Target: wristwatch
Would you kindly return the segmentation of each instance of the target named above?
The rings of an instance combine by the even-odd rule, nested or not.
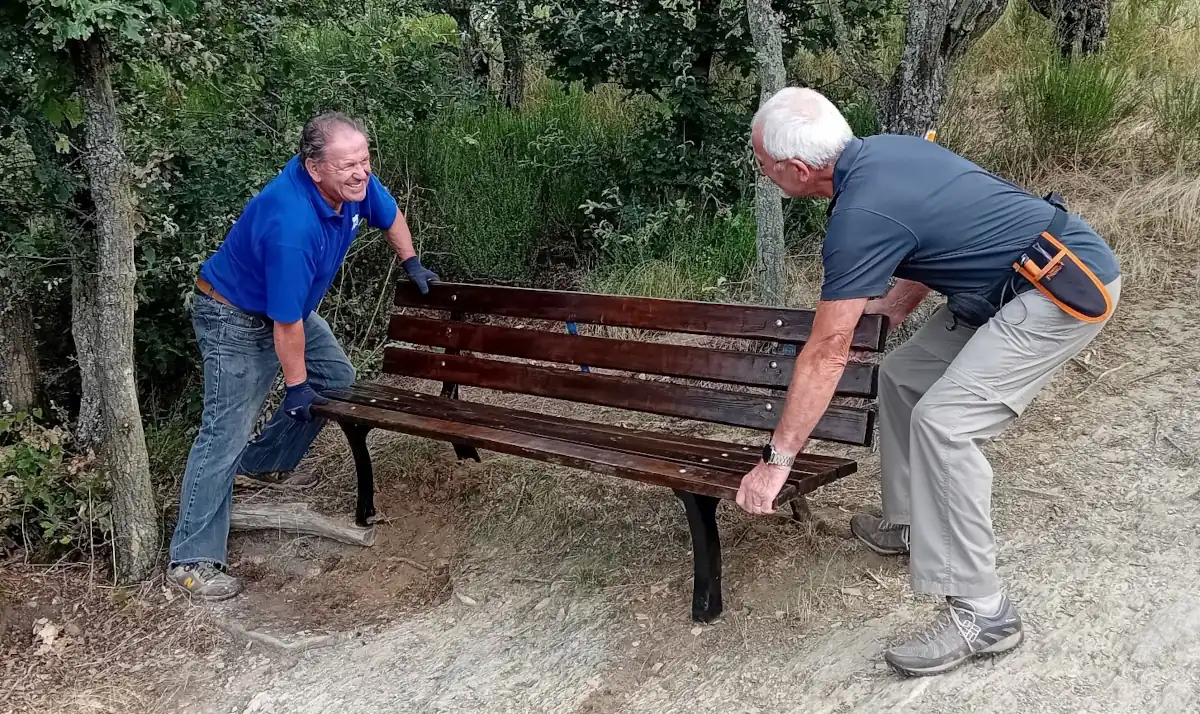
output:
[[[772,443],[769,441],[763,446],[762,457],[763,462],[769,465],[783,466],[790,469],[793,464],[795,459],[795,455],[788,455],[776,450]]]

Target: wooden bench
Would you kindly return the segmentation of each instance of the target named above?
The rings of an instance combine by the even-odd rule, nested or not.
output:
[[[716,512],[721,499],[735,500],[742,476],[758,462],[766,436],[754,443],[733,443],[623,427],[465,401],[466,386],[569,401],[770,432],[783,408],[795,358],[763,351],[721,349],[577,334],[576,324],[723,337],[799,346],[808,338],[815,311],[452,283],[433,283],[425,296],[404,280],[395,291],[395,307],[388,331],[389,339],[443,351],[386,346],[383,372],[441,382],[440,396],[360,381],[347,389],[324,392],[330,403],[314,408],[317,415],[341,424],[356,462],[358,493],[355,523],[366,528],[375,514],[373,472],[365,437],[371,429],[384,429],[449,442],[458,458],[479,460],[478,448],[671,488],[682,501],[692,536],[694,563],[693,620],[709,622],[722,612],[721,557]],[[856,471],[855,460],[809,453],[800,455],[774,506],[792,505],[795,518],[805,511],[804,494]],[[831,404],[811,438],[869,447],[873,441],[875,410],[868,400],[866,408]],[[877,392],[877,366],[852,361],[838,385],[838,395],[872,400]],[[865,351],[882,351],[887,328],[881,315],[865,315],[858,324],[852,346]],[[556,363],[553,367],[488,357],[483,355]],[[517,321],[549,323],[554,327],[515,328]],[[431,310],[434,317],[412,314]]]

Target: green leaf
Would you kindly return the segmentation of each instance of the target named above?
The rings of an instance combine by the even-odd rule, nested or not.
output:
[[[61,127],[65,114],[62,104],[55,97],[49,97],[43,102],[42,111],[44,116],[49,123],[56,128]]]
[[[62,107],[66,118],[72,127],[77,127],[83,123],[83,106],[79,97],[75,96],[68,100]]]
[[[54,145],[57,153],[64,154],[69,153],[71,149],[69,137],[63,134],[58,134]]]
[[[141,42],[141,34],[143,27],[143,23],[137,18],[130,17],[125,20],[121,32],[125,37],[134,42]]]

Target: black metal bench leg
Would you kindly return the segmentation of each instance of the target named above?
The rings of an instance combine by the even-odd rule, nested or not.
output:
[[[694,621],[708,623],[720,615],[723,609],[721,586],[721,554],[716,512],[720,499],[713,497],[678,490],[674,493],[683,503],[691,532],[694,560],[694,583],[692,607],[692,617]]]
[[[356,526],[365,527],[371,526],[371,520],[376,514],[374,503],[374,487],[372,463],[366,441],[366,437],[371,428],[366,426],[349,423],[340,423],[346,436],[355,461],[357,476],[357,501],[355,517]]]

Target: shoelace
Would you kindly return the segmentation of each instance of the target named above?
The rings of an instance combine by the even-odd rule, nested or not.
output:
[[[909,528],[907,525],[891,523],[885,519],[881,519],[880,524],[880,529],[886,531],[900,529],[903,542],[906,549],[910,548],[909,536],[910,532]]]
[[[975,639],[978,633],[977,614],[973,611],[950,603],[946,608],[940,612],[931,625],[915,637],[924,644],[932,644],[950,624],[954,624],[960,635],[971,649],[975,647]]]
[[[203,582],[208,582],[219,581],[229,577],[218,568],[212,564],[204,563],[196,565],[189,569]]]

